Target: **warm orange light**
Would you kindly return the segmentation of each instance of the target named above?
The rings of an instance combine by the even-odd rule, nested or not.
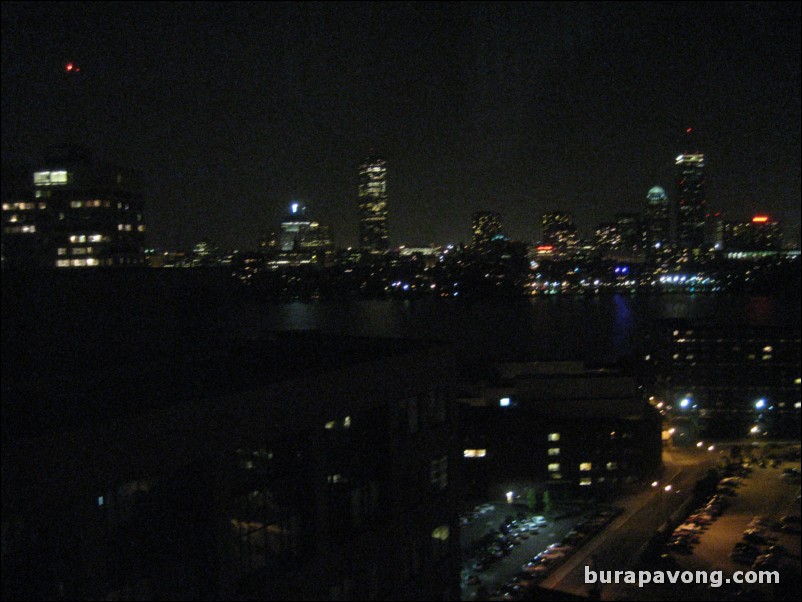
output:
[[[538,246],[537,249],[539,251],[549,251],[553,250],[554,247],[551,245],[540,245],[542,246]]]
[[[764,215],[757,215],[752,218],[752,222],[755,223],[766,223],[769,221],[769,217]]]

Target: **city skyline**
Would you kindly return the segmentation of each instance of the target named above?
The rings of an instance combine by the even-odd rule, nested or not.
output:
[[[77,140],[91,147],[98,156],[143,173],[148,246],[187,247],[206,238],[225,246],[251,248],[278,224],[289,202],[296,200],[312,206],[339,246],[358,246],[358,164],[372,147],[387,158],[390,245],[470,241],[471,214],[480,208],[501,212],[509,236],[530,242],[537,237],[541,214],[559,208],[574,214],[583,237],[619,212],[643,211],[648,190],[659,184],[675,203],[674,164],[684,127],[695,126],[703,143],[708,207],[735,221],[766,212],[797,234],[799,219],[799,7],[776,4],[711,7],[680,5],[399,5],[246,5],[195,5],[190,13],[174,6],[6,3],[3,7],[3,166],[31,163],[49,144]],[[684,49],[680,55],[666,50],[672,43]]]

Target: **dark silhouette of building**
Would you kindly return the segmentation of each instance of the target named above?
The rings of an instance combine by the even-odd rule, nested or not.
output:
[[[459,597],[459,537],[455,495],[459,485],[449,351],[440,345],[423,342],[323,335],[315,332],[274,333],[256,340],[222,339],[218,331],[228,329],[209,297],[209,277],[195,270],[143,270],[135,274],[58,272],[36,282],[26,274],[4,273],[3,306],[14,312],[3,323],[3,599],[455,599]],[[69,299],[64,308],[47,306],[51,313],[72,315],[73,307],[82,310],[69,321],[52,318],[47,327],[39,317],[44,310],[27,301],[42,289],[41,299]]]

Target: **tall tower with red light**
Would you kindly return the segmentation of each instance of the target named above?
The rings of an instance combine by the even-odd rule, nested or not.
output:
[[[676,158],[675,163],[676,168],[677,208],[677,241],[680,246],[687,248],[701,248],[704,244],[705,233],[706,199],[704,170],[705,164],[705,157],[699,148],[693,128],[688,127],[685,131],[682,139],[681,152]]]

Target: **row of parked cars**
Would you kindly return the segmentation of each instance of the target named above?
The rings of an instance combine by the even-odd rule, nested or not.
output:
[[[622,511],[618,509],[606,509],[597,511],[575,525],[560,542],[553,543],[526,563],[500,588],[489,595],[488,600],[517,600],[522,598],[527,588],[535,585],[547,577],[550,573],[579,547],[600,531],[614,518]]]
[[[672,533],[666,545],[668,551],[686,554],[691,554],[693,545],[699,542],[701,534],[722,514],[729,505],[727,497],[720,492],[708,498],[704,504],[695,509],[693,513],[688,516],[683,524],[679,525]]]
[[[742,540],[736,544],[730,556],[737,563],[749,565],[754,569],[775,570],[786,567],[790,562],[787,551],[783,546],[776,544],[777,538],[772,532],[787,531],[799,533],[800,516],[784,516],[779,521],[763,516],[756,516],[752,520],[743,534]]]
[[[539,529],[547,524],[545,517],[539,515],[529,516],[524,513],[519,513],[516,518],[508,516],[497,531],[491,532],[478,541],[474,549],[474,556],[467,562],[471,568],[466,581],[468,585],[474,585],[480,582],[477,573],[485,570],[509,554],[517,546],[530,537],[538,533]]]

